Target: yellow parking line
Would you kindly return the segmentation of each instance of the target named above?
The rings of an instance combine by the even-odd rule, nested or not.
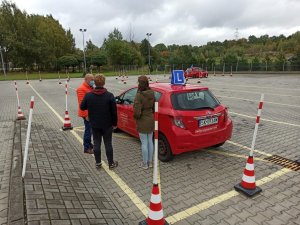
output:
[[[216,95],[217,97],[224,98],[229,98],[248,101],[254,102],[257,102],[257,100],[245,99],[244,98],[232,97],[220,95]],[[295,107],[300,108],[300,106],[298,105],[293,105],[278,103],[274,102],[264,101],[264,103],[271,104],[286,106],[291,107]]]
[[[264,121],[270,122],[274,123],[287,125],[289,126],[300,127],[300,125],[296,124],[289,123],[277,121],[268,119],[264,119],[262,118],[259,120]],[[231,114],[232,114],[240,116],[249,118],[254,119],[256,119],[256,117],[251,116],[243,114],[237,113],[230,111],[228,112]]]
[[[167,217],[166,220],[171,224],[175,223],[179,221],[187,218],[193,215],[211,207],[227,200],[240,194],[234,190],[226,193],[222,194],[207,201],[198,204],[174,215]],[[288,168],[284,168],[268,176],[261,179],[256,182],[257,185],[262,185],[280,177],[286,174],[292,170],[286,169]]]
[[[240,90],[223,89],[222,89],[211,87],[209,87],[210,89],[215,90],[227,91],[231,92],[235,92],[250,93],[261,94],[261,92],[244,91]],[[264,92],[266,96],[267,95],[279,96],[284,97],[291,97],[300,98],[300,96],[289,95],[277,94],[268,93]]]
[[[73,127],[73,130],[83,132],[84,130],[84,126],[81,126],[77,127]]]
[[[208,150],[206,151],[213,154],[217,154],[227,156],[239,158],[242,158],[247,159],[248,157],[248,156],[236,154],[223,151],[219,150]],[[267,161],[261,158],[255,157],[255,160],[258,161]]]
[[[115,182],[123,192],[127,194],[127,195],[139,210],[147,217],[148,213],[148,208],[144,203],[129,187],[114,171],[109,170],[107,164],[104,162],[102,162],[103,167],[105,170]],[[64,120],[63,119],[42,96],[30,85],[30,86],[32,89],[48,107],[58,118],[58,119],[62,121],[63,124]],[[71,130],[71,132],[80,143],[84,142],[83,141],[82,139],[75,131]]]
[[[233,141],[228,140],[225,142],[239,147],[243,149],[247,149],[245,150],[251,151],[251,148],[248,147],[240,144],[238,143],[233,142]],[[271,154],[263,152],[264,151],[256,150],[255,148],[254,152],[256,152],[262,155],[268,156],[268,157],[272,156]]]
[[[79,126],[77,127],[73,127],[73,129],[84,129],[84,126]]]
[[[73,128],[73,130],[80,132],[84,132],[84,129],[80,129],[76,128],[77,129]]]

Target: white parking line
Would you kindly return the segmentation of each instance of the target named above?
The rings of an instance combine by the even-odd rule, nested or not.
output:
[[[278,121],[268,119],[264,119],[262,118],[259,120],[263,121],[275,123],[280,124],[291,126],[298,127],[300,127],[300,125],[296,124],[289,123]],[[255,119],[256,119],[256,117],[243,114],[237,113],[230,111],[229,112],[229,113],[235,115],[248,118]]]
[[[207,82],[212,85],[216,85],[225,86],[223,85],[232,86],[240,87],[255,88],[271,89],[276,89],[276,90],[278,89],[292,91],[299,91],[299,89],[287,88],[273,87],[259,86],[255,86],[241,85],[237,85],[225,83],[221,83],[215,82],[211,83]]]
[[[254,102],[259,102],[256,100],[247,99],[243,98],[233,97],[220,95],[216,95],[217,97],[224,98],[228,98],[242,100]],[[290,107],[295,107],[300,108],[300,105],[294,105],[279,103],[274,102],[264,101],[264,103],[271,104],[280,105]]]
[[[249,91],[237,90],[227,89],[223,89],[211,87],[208,86],[210,89],[215,90],[227,91],[232,92],[250,93],[261,94],[261,92],[255,92]],[[290,95],[276,94],[264,92],[266,96],[267,95],[271,95],[275,96],[288,97],[300,98],[300,96]]]

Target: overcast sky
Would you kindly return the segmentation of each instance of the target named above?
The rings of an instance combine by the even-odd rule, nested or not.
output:
[[[220,41],[234,39],[236,30],[238,27],[238,38],[247,37],[252,34],[258,36],[266,34],[271,36],[280,34],[289,35],[300,30],[300,0],[191,0],[187,1],[181,0],[90,0],[12,0],[21,9],[30,14],[52,14],[55,19],[58,19],[65,29],[70,28],[76,40],[77,47],[82,48],[82,33],[78,31],[81,28],[86,28],[85,39],[91,39],[93,43],[100,46],[103,42],[103,40],[114,27],[118,28],[122,32],[124,39],[129,39],[129,33],[134,35],[134,40],[138,42],[145,38],[147,32],[153,33],[150,39],[152,46],[159,43],[172,44],[184,44],[201,45],[205,44],[209,41]]]

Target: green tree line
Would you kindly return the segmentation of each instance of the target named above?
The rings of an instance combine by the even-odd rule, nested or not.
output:
[[[149,49],[150,53],[151,70],[159,70],[172,69],[184,69],[191,66],[199,66],[211,70],[264,71],[300,70],[300,31],[286,37],[285,35],[274,36],[263,35],[259,37],[252,35],[247,38],[243,38],[236,40],[230,40],[209,42],[205,45],[201,46],[183,45],[166,45],[162,42],[152,47],[146,38],[140,42],[136,42],[132,40],[125,40],[121,32],[116,27],[106,37],[101,46],[97,46],[90,39],[85,43],[86,63],[88,69],[105,70],[128,68],[129,65],[139,67],[148,66]],[[4,63],[7,70],[52,71],[66,70],[71,71],[82,71],[83,67],[83,51],[75,47],[75,41],[70,29],[64,29],[60,23],[50,15],[44,16],[29,14],[20,10],[15,4],[4,0],[0,8],[0,47],[3,54]]]

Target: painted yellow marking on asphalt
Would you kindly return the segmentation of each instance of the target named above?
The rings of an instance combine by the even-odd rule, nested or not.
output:
[[[103,167],[105,170],[115,182],[123,192],[127,194],[127,195],[139,210],[147,217],[148,213],[148,208],[145,204],[129,187],[115,172],[110,170],[105,162],[102,162]],[[63,119],[42,96],[30,85],[30,86],[32,89],[48,107],[63,123],[64,121]],[[72,129],[71,132],[80,143],[82,144],[83,142],[82,138],[74,131]]]
[[[81,129],[85,127],[83,126],[77,126],[79,127],[74,127],[74,129]]]
[[[233,141],[228,140],[225,142],[239,147],[246,150],[251,151],[251,148],[248,147],[240,144],[238,143],[233,142]],[[268,156],[268,157],[272,156],[271,154],[267,153],[264,152],[256,149],[254,149],[254,152],[256,152],[262,155]]]
[[[300,127],[300,125],[296,124],[289,123],[278,121],[267,119],[262,118],[259,120],[263,121],[275,123],[280,124],[291,126],[298,127]],[[256,117],[243,114],[237,113],[230,111],[228,112],[231,114],[236,115],[249,118],[254,119],[256,119]]]
[[[256,92],[248,91],[238,90],[226,89],[222,89],[211,87],[209,87],[210,89],[215,90],[227,91],[231,92],[235,92],[250,93],[261,94],[261,92]],[[268,93],[264,92],[266,96],[267,95],[279,96],[284,97],[291,97],[300,98],[300,96],[290,95],[276,94]]]
[[[84,132],[84,127],[83,129],[79,128],[73,128],[73,130],[81,132]]]
[[[234,190],[220,195],[209,200],[196,205],[174,215],[170,216],[166,218],[167,221],[172,224],[187,218],[193,215],[211,207],[225,201],[230,199],[231,198],[239,195],[239,193]],[[267,183],[284,175],[291,171],[292,170],[286,169],[288,168],[284,168],[268,176],[261,179],[256,182],[257,185],[262,185]]]
[[[263,178],[257,181],[256,180],[256,185],[262,185],[271,181],[280,177],[281,176],[285,175],[287,173],[293,171],[287,168],[284,168],[274,173],[269,175],[269,176]]]
[[[84,129],[84,126],[80,126],[76,127],[74,127],[72,128],[76,130],[77,129]]]
[[[236,154],[223,151],[219,150],[208,150],[206,151],[213,154],[217,154],[227,156],[239,158],[242,158],[247,159],[248,157],[248,156]],[[261,158],[255,157],[255,160],[260,161],[264,161],[268,162],[267,161]]]
[[[242,100],[254,102],[259,102],[256,100],[247,99],[243,98],[233,97],[220,95],[216,95],[217,97],[224,98],[228,98]],[[290,107],[295,107],[300,108],[300,106],[298,105],[294,105],[286,104],[278,103],[274,102],[264,101],[264,103],[271,104],[280,105]]]
[[[225,83],[221,83],[216,82],[212,83],[208,83],[214,85],[218,85],[225,86],[223,85],[232,86],[243,87],[252,88],[256,88],[271,89],[277,89],[275,90],[279,89],[293,91],[299,91],[299,89],[287,88],[273,87],[259,86],[255,86],[241,85],[237,85]]]

